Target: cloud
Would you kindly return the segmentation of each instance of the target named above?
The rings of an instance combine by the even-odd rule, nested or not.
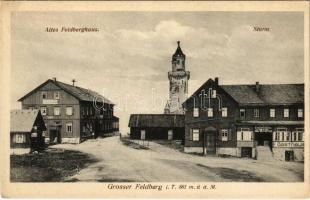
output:
[[[103,92],[107,97],[118,104],[121,109],[117,113],[121,118],[122,126],[126,128],[129,114],[151,112],[161,113],[165,105],[153,106],[152,89],[156,89],[156,96],[161,97],[163,104],[168,97],[169,86],[167,72],[171,70],[171,57],[176,48],[176,41],[180,40],[183,51],[187,55],[186,67],[191,73],[189,84],[189,95],[208,79],[216,76],[220,76],[220,83],[229,84],[252,83],[259,81],[263,83],[287,83],[302,82],[303,74],[303,41],[296,39],[294,34],[288,35],[289,31],[272,29],[268,32],[253,32],[253,24],[242,18],[244,23],[232,22],[225,17],[218,21],[200,17],[192,17],[197,21],[186,22],[187,18],[170,17],[154,18],[141,24],[137,25],[129,20],[119,21],[110,19],[103,23],[104,15],[101,19],[97,14],[86,16],[77,14],[73,17],[69,15],[43,15],[33,14],[23,14],[13,17],[12,24],[12,100],[14,104],[20,104],[15,101],[30,90],[49,78],[56,77],[61,81],[68,82],[73,78],[77,79],[77,85]],[[67,26],[85,26],[92,25],[100,27],[100,32],[83,34],[75,33],[47,33],[43,31],[46,25],[55,26],[62,26],[65,20]],[[123,99],[126,94],[134,97],[125,102],[117,99]],[[137,100],[141,99],[142,105],[137,105]],[[196,25],[198,20],[201,25]]]

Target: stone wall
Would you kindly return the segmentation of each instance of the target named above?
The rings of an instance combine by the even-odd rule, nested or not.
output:
[[[80,138],[61,138],[61,143],[65,143],[78,144],[80,143]]]
[[[273,148],[273,155],[276,160],[285,161],[285,151],[294,151],[294,161],[304,161],[304,149],[302,148],[292,148],[286,147],[288,148]]]
[[[203,153],[203,148],[201,147],[184,147],[184,152],[187,153]]]
[[[217,155],[225,155],[237,157],[241,157],[239,156],[238,155],[238,148],[218,148],[217,151]]]
[[[32,149],[28,148],[11,148],[10,150],[10,154],[19,155],[26,154],[30,153],[30,150]]]

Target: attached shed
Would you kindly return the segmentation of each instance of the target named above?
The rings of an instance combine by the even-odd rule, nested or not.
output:
[[[130,136],[132,139],[159,140],[180,140],[184,141],[185,125],[184,119],[184,115],[178,114],[131,114],[129,122],[130,132]]]
[[[34,151],[39,151],[44,149],[45,144],[44,142],[43,131],[46,131],[46,127],[42,116],[39,110],[12,110],[10,113],[10,140],[11,152],[15,154],[28,153]]]

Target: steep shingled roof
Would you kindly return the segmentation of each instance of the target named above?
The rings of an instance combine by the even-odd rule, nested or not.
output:
[[[56,81],[49,79],[43,83],[36,88],[31,91],[21,98],[18,100],[21,101],[48,83],[50,83],[50,82],[54,84],[60,88],[67,92],[81,101],[92,101],[96,98],[97,102],[103,102],[109,104],[113,104],[110,100],[104,97],[98,93],[92,90],[83,88],[81,87],[75,86],[65,83],[58,81]]]
[[[61,88],[72,94],[74,96],[78,98],[79,100],[84,101],[92,101],[96,98],[97,101],[100,102],[104,101],[105,103],[109,104],[113,104],[110,100],[104,97],[98,93],[92,90],[83,88],[81,87],[75,86],[61,82],[57,81],[54,83],[59,86]]]
[[[39,114],[39,110],[27,110],[23,109],[25,110],[11,110],[10,115],[10,132],[29,132],[31,131],[36,120]]]
[[[184,115],[176,114],[133,114],[130,116],[129,123],[128,127],[179,127],[181,128],[185,126],[185,119]]]
[[[259,84],[259,92],[255,92],[256,85],[220,85],[220,87],[224,89],[227,93],[239,103],[242,104],[277,104],[279,105],[302,103],[304,102],[304,84]]]
[[[177,42],[178,45],[176,50],[172,57],[174,58],[177,57],[186,57],[182,50],[180,46],[180,41]]]
[[[297,104],[304,103],[304,84],[259,84],[259,92],[256,91],[256,84],[251,85],[217,85],[225,92],[236,102],[241,105],[282,105]],[[187,101],[189,101],[192,97],[196,95],[209,84],[215,84],[214,80],[208,79],[205,83],[196,90],[183,104],[185,105]]]

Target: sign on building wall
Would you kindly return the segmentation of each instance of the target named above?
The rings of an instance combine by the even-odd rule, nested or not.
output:
[[[304,147],[304,142],[273,142],[273,147]]]
[[[43,102],[41,103],[46,104],[58,104],[58,100],[56,99],[43,99]]]
[[[267,133],[265,132],[272,133],[272,128],[270,127],[260,126],[256,126],[255,128],[255,132],[262,132]]]

